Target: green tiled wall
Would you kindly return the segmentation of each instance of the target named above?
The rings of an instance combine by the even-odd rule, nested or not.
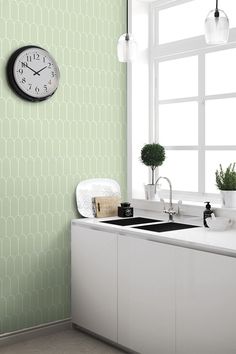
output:
[[[125,67],[116,60],[116,43],[125,26],[125,0],[0,0],[0,332],[7,332],[69,317],[70,311],[70,220],[77,216],[74,198],[74,193],[77,183],[84,179],[96,177],[108,177],[116,179],[121,184],[123,195],[125,195],[126,167],[126,74]],[[31,103],[21,100],[8,88],[5,77],[5,68],[8,57],[17,48],[29,44],[36,44],[50,51],[56,59],[61,71],[61,80],[59,89],[51,100],[39,103]]]

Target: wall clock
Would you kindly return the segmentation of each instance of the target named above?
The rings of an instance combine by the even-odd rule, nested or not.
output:
[[[53,95],[58,88],[60,75],[59,69],[55,60],[47,51],[42,48],[35,46],[24,46],[15,51],[8,60],[7,67],[7,76],[10,87],[14,90],[14,92],[22,98],[31,101],[41,101],[47,99]]]

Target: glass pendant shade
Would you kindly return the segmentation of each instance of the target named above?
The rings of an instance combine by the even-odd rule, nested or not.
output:
[[[227,43],[229,35],[229,20],[227,16],[224,11],[220,10],[216,9],[218,10],[214,10],[210,11],[205,21],[205,35],[206,43],[211,45],[222,44]]]
[[[118,41],[117,47],[117,51],[118,59],[120,62],[131,62],[136,59],[137,53],[137,44],[132,35],[130,34],[124,34],[122,35],[121,35]]]

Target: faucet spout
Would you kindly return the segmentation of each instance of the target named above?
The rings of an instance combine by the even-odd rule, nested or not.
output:
[[[169,178],[160,176],[156,181],[155,186],[155,188],[156,190],[156,186],[160,179],[163,179],[167,181],[169,185],[169,208],[168,210],[164,210],[164,212],[169,214],[169,221],[172,222],[173,220],[173,215],[177,214],[176,213],[173,208],[173,197],[172,186],[171,182]]]

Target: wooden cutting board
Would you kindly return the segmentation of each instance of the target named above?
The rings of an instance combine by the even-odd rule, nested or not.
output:
[[[120,203],[121,199],[120,197],[94,197],[92,201],[94,213],[97,218],[108,217],[113,216],[117,216],[118,212],[118,207]]]

